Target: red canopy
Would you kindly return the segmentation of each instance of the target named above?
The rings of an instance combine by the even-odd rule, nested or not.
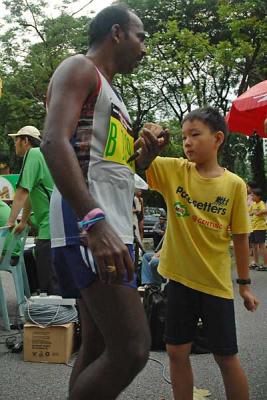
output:
[[[267,134],[264,133],[264,121],[267,117],[267,80],[259,83],[249,89],[236,99],[233,101],[232,106],[229,112],[226,117],[227,124],[230,131],[242,133],[250,136],[255,132],[261,136],[267,138]]]

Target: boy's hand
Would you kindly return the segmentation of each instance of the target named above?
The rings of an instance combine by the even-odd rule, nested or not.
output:
[[[259,302],[258,300],[251,291],[249,287],[246,285],[240,285],[239,290],[240,295],[243,299],[244,301],[244,305],[246,308],[248,310],[252,312],[256,310],[259,304]]]

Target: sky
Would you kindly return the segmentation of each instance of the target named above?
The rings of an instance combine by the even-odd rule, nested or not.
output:
[[[82,15],[86,15],[91,16],[92,10],[96,13],[108,6],[112,4],[112,0],[93,0],[91,4],[86,7],[76,15],[78,17]],[[52,17],[56,17],[58,14],[58,12],[55,8],[64,2],[61,0],[48,0],[47,2],[49,5],[47,9],[47,16]],[[79,0],[72,3],[68,7],[67,12],[72,13],[80,9],[84,6],[89,3],[90,0]],[[6,10],[2,0],[0,0],[0,33],[5,30],[5,22],[3,18],[6,14]]]
[[[79,13],[78,12],[77,16],[84,15],[90,15],[90,12],[93,11],[97,13],[99,11],[112,3],[112,0],[93,0],[92,3],[85,8]],[[90,0],[79,0],[69,5],[68,9],[71,13],[81,8],[87,4],[88,4]],[[49,6],[50,9],[51,7],[52,14],[50,15],[53,15],[53,11],[52,11],[55,5],[61,4],[64,2],[61,0],[50,0],[49,2],[48,0]]]

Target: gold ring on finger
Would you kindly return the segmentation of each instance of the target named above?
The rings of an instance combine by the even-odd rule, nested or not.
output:
[[[111,265],[108,265],[106,268],[108,273],[115,273],[116,271],[116,267]]]

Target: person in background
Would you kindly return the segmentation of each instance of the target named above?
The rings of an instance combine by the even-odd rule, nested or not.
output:
[[[137,189],[135,193],[135,202],[140,204],[139,205],[138,207],[140,210],[137,214],[138,224],[140,236],[141,240],[143,240],[144,234],[144,201],[142,195],[142,191],[141,189]]]
[[[0,227],[8,226],[7,225],[11,210],[9,206],[4,201],[0,200]],[[16,265],[21,251],[20,243],[18,243],[13,250],[11,262],[14,265]],[[4,255],[13,236],[13,232],[8,232],[5,242],[2,254],[2,256]]]
[[[10,167],[9,167],[8,163],[4,162],[0,162],[0,175],[7,175],[11,173],[10,171]]]
[[[187,159],[181,158],[157,157],[162,148],[162,143],[149,132],[142,132],[143,146],[136,163],[138,168],[147,169],[147,177],[150,188],[159,191],[163,196],[167,206],[168,214],[167,228],[160,256],[159,273],[169,280],[167,292],[167,311],[165,336],[170,364],[170,370],[173,392],[175,400],[193,400],[193,375],[189,357],[199,318],[201,318],[208,338],[209,350],[213,353],[222,375],[227,399],[249,400],[248,382],[237,355],[238,350],[237,345],[231,272],[231,260],[229,252],[231,237],[228,230],[230,226],[233,239],[238,277],[239,291],[247,310],[255,311],[259,303],[250,288],[248,234],[250,228],[247,201],[246,186],[242,179],[219,165],[218,160],[218,152],[224,141],[227,130],[225,119],[216,109],[207,107],[191,111],[182,121],[182,132],[183,148]]]
[[[253,203],[253,189],[257,188],[257,184],[255,182],[251,181],[250,181],[246,183],[247,191],[247,198],[248,212],[250,207]],[[253,249],[251,241],[251,232],[249,235],[249,244],[250,256],[253,256]],[[253,263],[252,265],[252,270],[253,268]],[[250,266],[251,268],[251,265]]]
[[[10,215],[7,223],[12,227],[16,225],[16,222],[20,212],[23,208],[22,219],[15,229],[15,233],[22,232],[27,222],[33,210],[35,220],[38,227],[38,233],[35,250],[38,279],[41,292],[45,292],[49,295],[58,293],[57,281],[52,261],[49,219],[49,207],[50,199],[53,187],[53,181],[40,148],[41,137],[38,129],[33,126],[25,126],[14,134],[8,134],[14,139],[16,155],[23,158],[23,163],[18,180]]]
[[[156,250],[157,247],[161,241],[165,233],[166,229],[166,213],[162,211],[159,217],[159,221],[155,223],[155,224],[153,227],[153,237],[154,249]]]
[[[160,256],[160,250],[156,252],[147,252],[143,255],[142,259],[141,270],[141,285],[148,285],[159,286],[163,283],[163,279],[162,277],[158,272],[158,268]]]
[[[150,345],[150,336],[147,320],[138,294],[133,261],[133,231],[132,210],[134,194],[134,161],[128,161],[134,154],[134,139],[130,117],[121,97],[111,83],[116,73],[130,74],[146,54],[145,34],[142,22],[135,13],[123,6],[116,5],[105,8],[91,21],[89,29],[89,49],[87,53],[72,56],[63,61],[52,76],[47,95],[47,115],[42,149],[55,181],[55,187],[51,201],[51,224],[53,255],[61,289],[64,297],[76,297],[80,312],[82,335],[82,344],[70,378],[69,400],[96,399],[100,400],[115,399],[142,369],[147,362]]]
[[[250,241],[252,245],[253,251],[253,261],[249,268],[254,269],[260,271],[267,271],[267,253],[265,244],[267,224],[266,223],[266,217],[267,213],[266,206],[262,198],[262,190],[258,188],[254,188],[252,193],[253,195],[253,202],[250,206],[249,213],[251,217],[252,228],[252,232],[250,235]],[[264,265],[259,265],[259,256],[261,256]]]
[[[136,195],[135,194],[133,201],[133,210],[132,208],[133,216],[133,223],[134,235],[141,244],[141,236],[139,228],[139,221],[138,217],[142,211],[142,207]]]
[[[255,183],[256,182],[251,181],[247,182],[246,187],[247,185],[247,202],[249,208],[252,205],[253,201],[253,189],[255,189],[259,186]]]

